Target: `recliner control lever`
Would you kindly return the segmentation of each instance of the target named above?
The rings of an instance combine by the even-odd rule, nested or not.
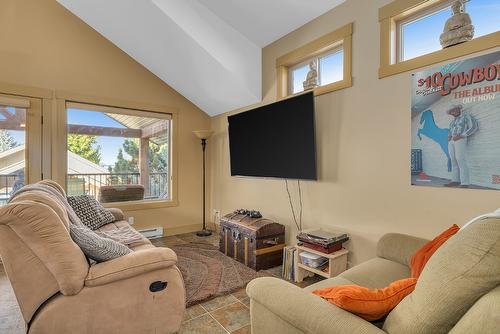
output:
[[[169,282],[156,281],[152,283],[151,282],[149,289],[152,292],[158,292],[163,290],[167,287],[168,283]]]

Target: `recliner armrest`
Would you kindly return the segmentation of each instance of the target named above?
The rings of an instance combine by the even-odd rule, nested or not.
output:
[[[400,263],[409,266],[411,258],[415,252],[430,240],[404,234],[394,233],[387,233],[377,242],[377,256],[382,258]]]
[[[177,256],[172,249],[157,247],[148,249],[136,251],[121,257],[108,261],[96,264],[90,267],[88,274],[85,280],[85,286],[89,287],[102,285],[140,275],[144,273],[175,265],[177,261]]]
[[[339,334],[348,333],[379,334],[386,333],[371,323],[328,302],[319,297],[292,284],[276,278],[266,277],[255,279],[247,285],[247,293],[251,299],[251,303],[258,303],[274,314],[294,327],[305,333],[316,334],[327,334],[334,333]],[[252,319],[252,322],[260,320],[258,319]]]
[[[118,208],[107,208],[107,209],[114,217],[115,221],[120,221],[125,219],[124,214],[122,210]]]

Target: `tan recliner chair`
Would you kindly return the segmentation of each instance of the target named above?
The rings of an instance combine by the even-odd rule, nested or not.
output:
[[[0,253],[5,269],[13,288],[29,333],[65,334],[70,333],[173,333],[179,329],[185,309],[185,291],[182,277],[176,265],[177,255],[169,248],[156,248],[146,239],[130,246],[135,252],[119,258],[90,266],[82,251],[71,239],[68,230],[68,218],[61,204],[40,191],[30,191],[20,195],[11,203],[0,209]],[[120,211],[113,210],[117,222],[105,226],[109,228],[127,225]]]

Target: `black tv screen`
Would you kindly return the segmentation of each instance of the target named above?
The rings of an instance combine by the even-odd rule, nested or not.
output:
[[[233,115],[228,117],[231,172],[232,176],[274,177],[276,178],[317,180],[316,163],[315,131],[314,108],[314,100],[313,93],[307,93],[248,111]]]

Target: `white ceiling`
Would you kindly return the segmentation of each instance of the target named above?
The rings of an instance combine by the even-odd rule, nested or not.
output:
[[[154,0],[56,0],[160,78],[208,114],[213,116],[261,101],[261,48],[276,40],[345,1],[339,0]]]
[[[222,19],[239,31],[258,46],[263,47],[282,37],[315,18],[332,9],[346,0],[228,0],[197,0]]]

